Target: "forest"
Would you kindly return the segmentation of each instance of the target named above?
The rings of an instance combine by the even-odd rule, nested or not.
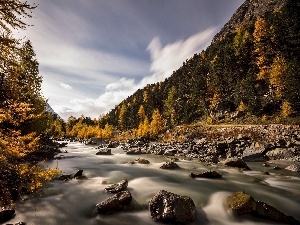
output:
[[[288,123],[299,124],[300,100],[300,91],[298,87],[300,83],[300,55],[300,25],[299,21],[300,15],[300,5],[298,1],[289,0],[283,2],[279,7],[275,7],[251,19],[239,18],[239,11],[242,11],[242,6],[231,20],[239,20],[234,30],[223,28],[224,35],[217,34],[209,47],[200,53],[196,53],[169,77],[165,81],[154,84],[149,84],[124,100],[107,114],[93,120],[83,115],[79,118],[70,117],[66,123],[66,135],[80,138],[101,137],[106,138],[122,134],[128,137],[139,137],[156,138],[159,133],[183,124],[191,124],[201,120],[211,124],[226,123],[230,122],[251,124],[272,123]]]
[[[18,39],[14,37],[13,31],[26,29],[28,25],[24,22],[24,18],[30,18],[37,5],[32,5],[18,1],[0,1],[0,89],[0,176],[0,207],[8,205],[17,200],[19,200],[20,192],[33,193],[47,181],[49,180],[59,172],[57,168],[49,169],[43,169],[38,165],[36,160],[33,160],[35,153],[46,147],[45,143],[50,142],[46,135],[51,133],[51,129],[56,119],[50,114],[45,111],[45,107],[46,101],[42,95],[41,90],[42,77],[39,73],[38,62],[30,39]]]

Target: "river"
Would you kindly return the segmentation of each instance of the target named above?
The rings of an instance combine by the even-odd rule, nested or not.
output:
[[[16,216],[7,224],[14,224],[22,221],[29,225],[94,225],[98,224],[109,225],[137,225],[141,224],[148,225],[160,224],[152,220],[148,208],[148,201],[160,190],[164,190],[192,198],[197,208],[197,220],[191,224],[218,225],[269,225],[277,223],[251,217],[236,218],[226,211],[224,204],[226,198],[233,192],[242,190],[251,195],[257,200],[263,201],[274,206],[281,211],[300,220],[300,173],[283,170],[275,170],[271,167],[263,167],[261,163],[247,163],[253,171],[241,171],[235,168],[231,168],[220,165],[209,165],[192,161],[181,160],[176,163],[181,167],[175,170],[165,170],[158,168],[166,161],[165,157],[153,155],[125,155],[122,149],[112,149],[112,155],[105,156],[95,155],[97,151],[94,146],[89,146],[71,141],[64,149],[69,153],[61,153],[62,159],[45,162],[43,166],[52,168],[58,165],[63,174],[74,174],[80,168],[88,179],[63,181],[55,180],[47,184],[37,196],[23,196],[24,200],[16,204]],[[118,182],[123,179],[129,180],[128,189],[134,198],[128,210],[108,215],[98,215],[96,211],[96,204],[113,195],[103,191],[110,184]],[[215,170],[223,175],[222,179],[213,180],[201,178],[194,179],[188,176],[192,172],[196,174],[210,169]],[[150,160],[150,164],[131,164],[125,163],[139,157]],[[271,175],[263,175],[260,171],[268,171]]]

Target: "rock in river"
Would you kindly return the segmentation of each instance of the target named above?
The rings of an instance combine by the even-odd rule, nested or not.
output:
[[[128,181],[124,179],[125,180],[122,180],[119,182],[115,184],[113,184],[105,188],[104,190],[111,193],[117,193],[123,191],[127,188],[128,184]]]
[[[247,194],[242,191],[238,192],[234,192],[231,196],[227,197],[226,202],[228,209],[234,213],[234,214],[241,215],[249,214],[255,212],[256,208],[256,202],[253,197]]]
[[[97,155],[111,155],[111,149],[109,148],[100,148],[96,154]]]
[[[132,200],[132,197],[130,192],[128,191],[122,191],[118,193],[96,205],[97,209],[97,212],[100,214],[104,214],[111,213],[122,210],[125,206],[129,205]]]
[[[195,205],[193,201],[190,197],[185,196],[181,196],[164,190],[160,190],[150,201],[149,204],[149,208],[152,219],[158,222],[168,223],[175,224],[186,224],[190,223],[194,221],[196,217],[196,210]]]
[[[289,166],[284,169],[289,170],[295,172],[300,172],[300,165],[294,164],[293,164]]]
[[[300,222],[298,221],[293,217],[285,214],[272,206],[267,204],[263,202],[257,201],[251,196],[247,194],[242,191],[234,193],[226,199],[226,203],[229,210],[233,212],[234,214],[241,215],[249,214],[266,219],[278,222],[283,223],[294,225],[300,225]]]
[[[223,162],[224,165],[231,167],[235,167],[247,170],[251,170],[243,160],[239,158],[233,157],[234,158],[229,158],[224,161]]]
[[[175,169],[180,167],[174,162],[166,162],[159,168],[164,169]]]
[[[14,214],[15,214],[15,210],[13,209],[8,209],[0,211],[0,223],[5,222],[13,218]]]
[[[213,179],[217,178],[221,178],[222,176],[222,175],[215,171],[208,170],[210,171],[206,171],[202,173],[196,174],[192,173],[189,175],[193,178],[213,178]]]

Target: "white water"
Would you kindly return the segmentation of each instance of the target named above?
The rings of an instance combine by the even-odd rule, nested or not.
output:
[[[281,211],[300,220],[300,177],[299,173],[282,170],[273,170],[272,167],[266,168],[262,167],[260,163],[248,163],[252,171],[242,172],[234,168],[230,168],[219,165],[210,166],[205,164],[191,161],[180,161],[176,163],[181,167],[176,170],[163,170],[158,168],[167,160],[161,156],[149,155],[125,155],[121,149],[113,149],[113,155],[107,156],[98,156],[94,154],[98,151],[92,146],[88,146],[78,143],[70,143],[65,149],[70,153],[59,154],[65,159],[49,161],[45,166],[54,167],[58,164],[60,170],[65,174],[73,174],[79,169],[84,169],[83,174],[89,179],[79,180],[61,181],[57,180],[50,182],[44,189],[40,196],[28,196],[22,201],[16,204],[16,218],[6,223],[11,224],[24,221],[28,225],[94,225],[98,224],[109,225],[137,225],[141,224],[148,225],[161,224],[152,221],[148,208],[148,202],[158,191],[163,189],[177,194],[191,197],[197,208],[197,218],[193,225],[199,224],[212,225],[249,225],[253,224],[264,225],[279,224],[277,223],[248,217],[236,218],[226,211],[224,204],[225,198],[233,192],[242,190],[251,195],[257,200],[263,201],[275,207]],[[119,182],[122,178],[129,181],[127,190],[131,192],[134,199],[130,206],[127,210],[109,215],[97,215],[95,205],[113,195],[104,192],[104,188],[110,184]],[[197,173],[203,172],[209,169],[215,170],[222,174],[223,178],[219,180],[199,179],[193,179],[188,175],[192,172]],[[150,164],[146,165],[138,164],[133,165],[125,163],[140,157],[150,160]],[[262,175],[262,170],[269,171],[271,175]]]

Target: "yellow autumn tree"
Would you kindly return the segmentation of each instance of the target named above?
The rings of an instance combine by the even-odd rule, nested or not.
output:
[[[125,103],[123,103],[120,109],[119,117],[118,122],[119,125],[121,129],[126,130],[127,126],[127,107]]]
[[[107,123],[102,131],[103,135],[103,138],[107,139],[111,139],[113,136],[114,129],[112,125],[110,125]]]
[[[280,56],[276,56],[273,62],[270,73],[270,83],[272,87],[274,90],[276,96],[278,97],[282,97],[282,93],[284,88],[284,83],[287,71],[287,64],[284,58]]]
[[[253,33],[254,43],[254,52],[256,56],[256,64],[259,70],[259,71],[257,75],[257,79],[268,79],[269,75],[269,71],[270,69],[268,53],[270,52],[270,47],[269,43],[270,39],[270,30],[267,23],[264,18],[258,17],[255,23],[255,28]]]
[[[292,108],[289,102],[285,100],[285,102],[284,100],[281,106],[281,113],[282,117],[285,117],[283,118],[290,116],[292,113]]]
[[[153,111],[152,118],[150,125],[150,136],[153,137],[157,137],[158,134],[164,129],[164,125],[163,118],[158,109],[156,109]]]
[[[13,30],[21,29],[25,29],[27,25],[23,19],[32,15],[32,10],[36,7],[24,2],[16,0],[12,1],[5,1],[0,2],[0,84],[0,169],[1,173],[0,180],[0,207],[6,205],[18,199],[18,193],[21,187],[25,188],[28,191],[34,191],[59,171],[55,170],[43,170],[38,164],[30,162],[30,156],[41,148],[40,136],[40,132],[46,130],[44,126],[46,117],[44,115],[45,101],[42,96],[41,91],[41,84],[42,80],[38,70],[38,63],[35,57],[35,53],[29,40],[24,42],[13,37]]]
[[[140,121],[144,121],[144,120],[146,116],[145,111],[143,105],[141,105],[138,111],[138,113]]]
[[[148,118],[146,117],[139,125],[137,131],[137,136],[142,137],[148,137],[150,133],[149,126],[150,126]]]
[[[247,110],[247,107],[243,101],[241,99],[241,101],[238,107],[237,106],[238,111],[243,112]]]

